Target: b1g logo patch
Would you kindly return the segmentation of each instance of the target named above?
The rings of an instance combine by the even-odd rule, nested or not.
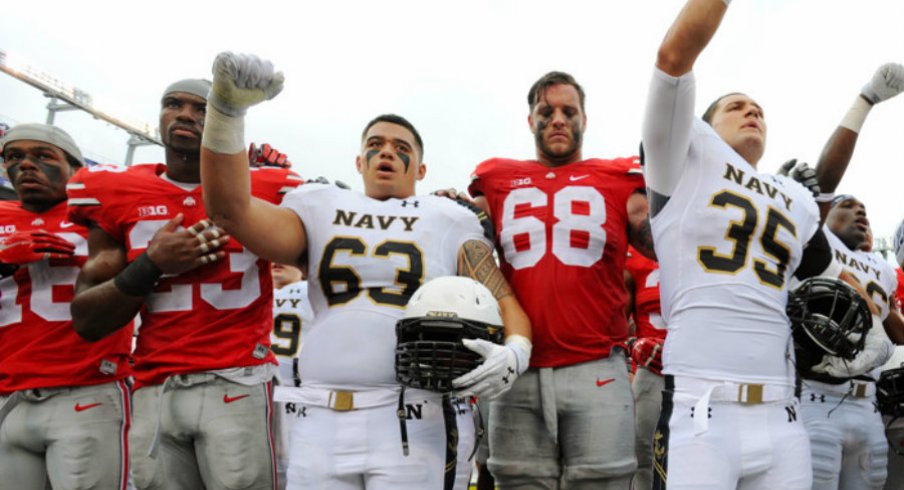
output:
[[[149,217],[164,216],[168,216],[169,212],[167,206],[162,205],[150,206],[140,206],[138,209],[138,214],[139,218]]]

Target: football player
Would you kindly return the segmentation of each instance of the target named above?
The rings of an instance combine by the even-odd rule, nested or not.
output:
[[[815,170],[816,183],[820,190],[818,199],[825,233],[838,261],[865,289],[879,309],[884,329],[880,327],[876,333],[887,333],[894,338],[904,339],[904,321],[895,306],[896,273],[880,255],[872,253],[872,236],[865,205],[853,195],[833,195],[851,160],[862,125],[874,105],[896,96],[904,89],[904,65],[889,63],[879,67],[858,95],[825,146]],[[881,417],[876,411],[876,384],[883,359],[875,359],[865,373],[852,377],[839,373],[835,376],[803,369],[801,390],[802,416],[810,437],[813,468],[813,489],[881,489],[886,479],[887,456],[885,430]],[[796,173],[799,177],[805,174],[806,164],[799,164]]]
[[[669,331],[663,356],[666,388],[654,445],[654,488],[683,489],[763,488],[810,489],[813,475],[799,470],[810,465],[809,438],[798,416],[798,402],[794,395],[795,373],[786,305],[791,277],[840,277],[857,288],[855,281],[835,262],[826,238],[819,226],[819,213],[810,191],[791,179],[763,174],[756,167],[765,150],[766,126],[762,107],[745,94],[731,93],[715,100],[700,119],[694,118],[695,90],[694,63],[718,28],[731,0],[688,0],[659,47],[644,120],[643,140],[653,233],[661,271],[661,308]]]
[[[86,338],[99,339],[116,332],[138,312],[142,317],[134,358],[133,424],[130,433],[133,478],[138,489],[276,488],[276,466],[272,428],[272,381],[277,371],[276,359],[270,348],[273,294],[270,264],[225,235],[205,214],[200,183],[199,154],[210,81],[189,79],[175,82],[165,89],[161,102],[160,131],[166,152],[166,164],[141,164],[128,167],[97,166],[78,173],[69,184],[69,220],[89,226],[89,258],[80,275],[72,308],[75,328]],[[253,194],[275,205],[286,191],[302,181],[287,169],[264,167],[254,170],[248,186]]]
[[[656,424],[659,417],[664,381],[662,374],[662,352],[667,330],[661,316],[659,285],[659,265],[630,247],[625,265],[626,275],[626,285],[629,295],[629,311],[634,320],[636,340],[631,345],[631,357],[637,367],[632,383],[635,405],[635,440],[638,468],[633,481],[633,487],[638,490],[652,488],[653,440]]]
[[[95,344],[80,338],[72,328],[70,304],[78,271],[87,258],[87,228],[67,220],[65,186],[70,177],[85,164],[81,152],[69,135],[59,128],[41,124],[21,124],[10,129],[0,141],[4,167],[20,200],[0,202],[0,371],[0,488],[35,490],[61,488],[125,489],[128,478],[127,432],[130,422],[128,375],[132,328],[127,327]]]
[[[298,357],[305,338],[313,321],[313,314],[307,294],[307,284],[302,268],[290,265],[273,263],[272,268],[274,291],[273,318],[273,329],[271,333],[271,349],[276,356],[279,363],[279,383],[283,386],[300,386],[301,382],[298,366]],[[289,437],[296,420],[301,416],[295,403],[276,402],[275,405],[280,415],[277,420],[278,428],[277,452],[279,481],[280,488],[285,488],[287,471],[290,459],[289,452]]]
[[[473,173],[469,190],[477,205],[492,217],[501,267],[533,325],[535,346],[530,368],[507,395],[490,404],[490,456],[487,465],[501,488],[528,486],[586,488],[625,488],[635,471],[633,397],[625,366],[623,345],[628,335],[628,323],[623,313],[627,298],[623,283],[623,269],[628,243],[652,255],[642,181],[636,158],[585,159],[581,152],[587,117],[584,111],[584,91],[570,74],[552,71],[535,82],[528,92],[529,128],[534,135],[536,159],[524,161],[496,158],[481,162]]]
[[[363,178],[365,194],[328,185],[309,184],[289,194],[280,208],[251,197],[248,192],[248,161],[244,156],[243,123],[247,108],[276,95],[283,87],[282,73],[274,73],[272,65],[253,56],[222,53],[214,60],[214,80],[201,153],[203,185],[209,214],[248,249],[277,263],[309,263],[309,295],[316,318],[300,360],[301,388],[286,390],[280,397],[296,403],[303,416],[297,421],[290,441],[292,457],[288,473],[289,488],[441,489],[455,480],[455,412],[447,395],[418,389],[402,390],[395,377],[395,326],[409,298],[422,283],[438,276],[470,275],[487,286],[499,301],[507,335],[505,346],[479,340],[471,347],[487,359],[481,366],[455,380],[456,395],[490,397],[504,392],[527,366],[531,350],[529,322],[492,259],[492,251],[475,214],[443,197],[415,195],[415,185],[426,173],[423,143],[413,124],[396,115],[380,115],[365,126],[356,165]]]
[[[876,408],[876,382],[881,364],[876,360],[870,372],[851,377],[838,372],[834,375],[818,372],[818,365],[810,369],[799,358],[801,414],[809,435],[812,456],[814,489],[881,489],[886,478],[886,441],[882,419]],[[893,307],[893,292],[897,288],[893,268],[876,254],[871,253],[871,235],[864,205],[853,196],[845,195],[836,198],[824,229],[837,261],[864,286],[880,310],[880,318],[886,323],[900,320]]]

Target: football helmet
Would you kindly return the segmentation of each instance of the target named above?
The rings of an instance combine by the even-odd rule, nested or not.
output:
[[[455,276],[435,278],[421,286],[409,300],[403,318],[396,323],[397,345],[395,358],[396,380],[404,386],[444,393],[452,391],[452,380],[475,369],[483,361],[482,357],[464,346],[462,339],[482,339],[499,344],[503,341],[502,321],[497,301],[486,287],[471,278]]]
[[[880,412],[885,415],[897,418],[904,417],[904,347],[898,346],[891,358],[881,369],[882,371],[877,386],[877,399]]]
[[[841,280],[818,277],[814,277],[805,280],[796,288],[789,293],[787,313],[790,320],[798,358],[814,357],[818,360],[825,354],[851,360],[864,348],[866,333],[872,325],[872,316],[867,304],[857,291]]]

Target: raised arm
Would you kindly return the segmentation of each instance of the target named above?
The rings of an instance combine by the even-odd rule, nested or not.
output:
[[[668,75],[679,77],[691,71],[697,58],[712,38],[719,26],[726,10],[729,0],[689,0],[668,31],[658,51],[656,66]]]
[[[824,147],[816,168],[817,179],[822,193],[818,200],[820,205],[821,219],[824,222],[831,207],[831,199],[851,160],[858,137],[866,118],[874,105],[894,97],[904,91],[904,66],[894,63],[887,63],[878,68],[871,79],[863,88]]]
[[[271,63],[249,55],[220,53],[213,64],[213,84],[209,98],[201,152],[201,175],[205,208],[209,217],[252,252],[260,257],[277,263],[296,264],[300,262],[306,249],[306,233],[300,220],[294,212],[255,198],[251,194],[251,188],[248,157],[244,140],[244,115],[249,107],[274,97],[283,89],[283,75],[274,71]]]
[[[668,31],[658,51],[655,70],[648,97],[643,126],[643,145],[646,183],[649,189],[650,216],[655,217],[666,204],[684,171],[690,144],[690,137],[694,119],[695,87],[692,69],[697,58],[714,34],[720,24],[727,6],[727,0],[689,0]]]

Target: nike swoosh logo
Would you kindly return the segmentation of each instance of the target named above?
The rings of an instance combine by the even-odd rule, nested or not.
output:
[[[601,387],[614,381],[615,381],[615,378],[611,378],[603,380],[600,380],[599,377],[596,381],[596,385],[597,387]]]
[[[223,402],[227,404],[251,396],[248,394],[241,395],[234,397],[229,397],[228,394],[224,394],[223,401]]]
[[[589,175],[584,175],[580,176],[570,176],[569,179],[572,182],[581,180],[585,178],[589,177]]]
[[[75,406],[74,409],[76,412],[80,412],[99,406],[103,404],[98,402],[99,403],[94,403],[86,405],[80,405],[78,402]]]
[[[61,227],[59,228],[68,228],[75,225],[73,224],[75,223],[67,222],[61,222],[59,226]]]

